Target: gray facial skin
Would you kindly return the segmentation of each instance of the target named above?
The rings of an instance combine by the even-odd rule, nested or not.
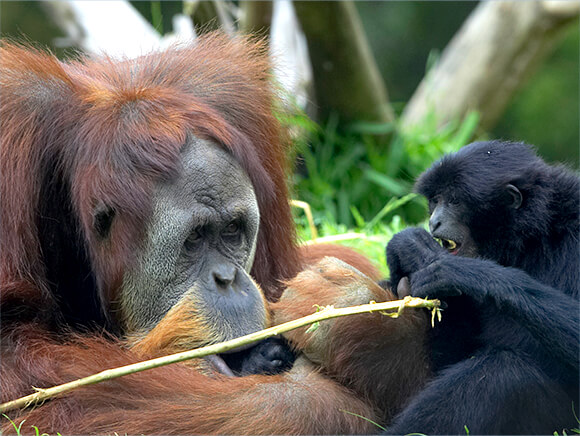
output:
[[[147,228],[144,244],[136,266],[124,276],[120,297],[126,332],[148,332],[177,304],[186,305],[191,314],[207,325],[215,332],[214,340],[226,340],[265,328],[267,317],[263,295],[248,274],[253,262],[259,224],[258,204],[249,178],[233,157],[221,147],[212,142],[191,137],[181,152],[183,166],[177,177],[158,186],[153,197],[153,213]]]

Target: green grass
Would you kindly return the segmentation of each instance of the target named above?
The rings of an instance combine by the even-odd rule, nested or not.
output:
[[[354,227],[348,227],[344,224],[340,224],[330,217],[315,213],[314,222],[318,231],[316,242],[331,242],[354,248],[363,253],[372,260],[381,270],[386,278],[389,274],[386,265],[385,247],[392,236],[410,225],[396,212],[408,203],[414,201],[423,201],[415,194],[409,194],[401,198],[391,198],[371,220],[367,221],[353,207],[352,211],[355,223]],[[314,242],[306,216],[296,210],[295,217],[299,241],[303,243],[310,241]],[[426,226],[426,220],[418,225]],[[387,215],[389,219],[383,219]]]
[[[15,431],[17,436],[20,436],[22,433],[22,428],[26,420],[22,420],[18,425],[6,415],[2,414],[3,417],[8,420],[13,427]],[[29,426],[34,429],[34,432],[35,436],[51,436],[47,433],[41,433],[41,432],[37,426],[33,425]],[[61,434],[57,432],[56,434],[57,436],[61,436]]]
[[[436,127],[435,117],[428,117],[422,125],[400,133],[396,124],[355,123],[339,129],[339,119],[333,118],[324,126],[318,126],[302,115],[284,120],[290,125],[304,132],[296,142],[298,167],[291,182],[297,199],[309,203],[319,223],[329,222],[344,225],[348,228],[360,227],[361,218],[366,221],[371,221],[390,200],[399,198],[411,193],[415,179],[436,160],[444,154],[458,150],[472,139],[478,122],[478,115],[472,112],[460,123],[451,123],[441,128]],[[413,223],[421,222],[426,214],[425,204],[420,201],[408,201],[396,211],[404,222]],[[381,219],[388,219],[393,217],[385,216]]]
[[[401,133],[395,124],[355,123],[339,131],[339,119],[332,119],[324,126],[318,126],[302,114],[281,121],[305,133],[296,143],[298,166],[292,181],[294,197],[310,205],[320,241],[339,243],[362,251],[379,266],[384,274],[388,275],[385,257],[385,247],[393,235],[409,226],[426,226],[427,205],[423,198],[412,193],[413,183],[420,174],[442,155],[458,150],[472,139],[478,122],[478,115],[472,112],[460,123],[451,123],[441,128],[437,128],[434,116],[428,117],[423,124]],[[305,214],[296,209],[295,218],[300,242],[307,242],[313,239]],[[386,134],[391,139],[385,141]]]

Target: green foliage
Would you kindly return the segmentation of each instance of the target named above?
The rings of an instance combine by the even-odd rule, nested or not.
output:
[[[150,1],[134,0],[130,0],[131,5],[162,35],[167,33],[173,31],[173,24],[172,19],[177,14],[183,13],[184,2],[180,0],[156,0]]]
[[[444,153],[455,151],[470,140],[477,125],[478,116],[474,113],[467,116],[462,123],[451,123],[443,128],[437,129],[434,116],[428,118],[424,124],[409,131],[399,132],[394,124],[353,123],[340,133],[338,127],[338,119],[332,118],[324,128],[310,123],[306,127],[307,138],[298,142],[298,166],[293,182],[298,199],[305,201],[312,207],[315,217],[351,228],[361,219],[368,220],[375,216],[389,200],[407,195],[411,192],[415,178]],[[421,199],[406,202],[398,212],[403,220],[414,223],[424,218],[425,206]],[[385,135],[394,134],[393,139],[387,145],[384,140]],[[297,123],[304,127],[304,116],[298,116]]]
[[[479,119],[477,114],[471,113],[460,123],[451,123],[442,128],[437,129],[435,116],[428,117],[424,124],[404,132],[399,132],[394,124],[354,123],[343,132],[339,132],[337,119],[333,119],[324,127],[317,126],[303,114],[282,119],[283,123],[291,126],[306,134],[298,137],[307,137],[297,142],[298,166],[293,182],[295,197],[308,203],[312,209],[314,221],[319,233],[319,242],[336,242],[358,249],[374,260],[387,276],[385,246],[394,234],[411,225],[426,225],[425,220],[427,213],[424,198],[411,193],[415,178],[442,155],[457,150],[471,140]],[[295,216],[299,239],[304,242],[313,239],[306,218],[297,210]],[[392,140],[385,144],[384,137],[394,133]]]
[[[161,4],[160,1],[151,1],[151,9],[152,25],[160,34],[164,35],[163,24],[163,16],[161,8]]]
[[[13,427],[17,435],[18,436],[22,435],[21,434],[21,430],[23,423],[24,425],[25,420],[22,420],[19,425],[18,425],[5,414],[2,414],[3,417],[8,420]]]
[[[314,219],[319,232],[319,237],[315,242],[327,242],[338,243],[355,249],[367,255],[381,270],[385,277],[389,276],[386,264],[385,247],[389,240],[397,233],[410,225],[402,219],[400,215],[395,214],[387,221],[380,218],[398,209],[416,197],[414,193],[399,199],[392,198],[376,216],[367,222],[353,209],[357,221],[355,226],[350,228],[343,224],[337,224],[336,221],[321,214],[317,214]],[[295,213],[295,220],[297,227],[299,240],[303,242],[312,241],[312,236],[305,216]],[[427,225],[424,221],[423,226]]]

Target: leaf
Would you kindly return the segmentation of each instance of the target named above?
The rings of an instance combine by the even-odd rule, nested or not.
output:
[[[365,221],[363,217],[358,210],[353,204],[351,207],[350,205],[350,210],[353,217],[358,228],[359,227],[364,227],[365,225]]]
[[[312,333],[318,329],[320,325],[320,322],[316,321],[318,322],[313,323],[306,331],[305,333]]]
[[[387,203],[381,210],[378,214],[369,221],[365,229],[365,231],[373,228],[384,216],[402,206],[412,200],[418,197],[418,194],[412,193],[404,196],[398,199],[392,198]]]
[[[364,176],[369,180],[382,187],[390,193],[396,196],[400,196],[405,194],[410,191],[410,186],[404,182],[395,179],[379,172],[371,168],[367,168],[364,173]]]

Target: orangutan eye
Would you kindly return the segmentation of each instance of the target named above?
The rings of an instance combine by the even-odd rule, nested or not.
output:
[[[240,232],[241,226],[239,222],[238,221],[234,221],[229,224],[225,228],[222,233],[224,234],[222,235],[230,236],[238,234]]]
[[[112,226],[113,221],[115,217],[115,210],[112,208],[104,205],[100,205],[96,210],[94,214],[93,221],[93,226],[98,236],[103,239],[108,237]]]
[[[229,244],[235,245],[240,243],[242,239],[242,234],[243,226],[240,220],[235,220],[231,222],[223,229],[221,234],[223,239]]]
[[[184,248],[189,251],[189,250],[193,250],[198,247],[198,246],[201,242],[203,239],[202,233],[201,233],[200,229],[194,229],[189,235],[187,239],[185,240],[184,244]]]

